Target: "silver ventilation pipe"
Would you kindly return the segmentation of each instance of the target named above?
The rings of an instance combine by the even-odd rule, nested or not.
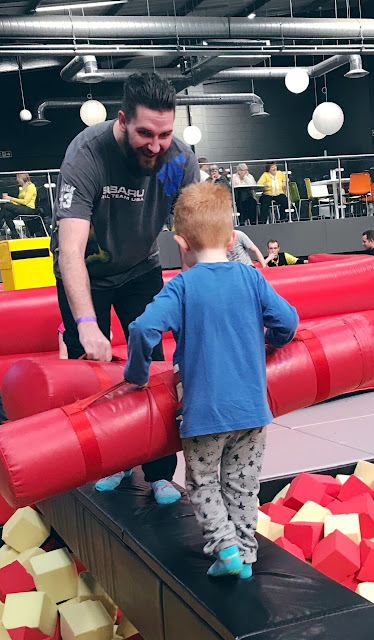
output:
[[[63,80],[68,81],[76,77],[77,73],[84,69],[82,72],[83,77],[81,81],[87,83],[97,83],[102,81],[102,76],[99,72],[96,57],[92,55],[88,55],[86,56],[76,56],[61,70],[60,75]]]
[[[177,106],[190,105],[206,105],[231,104],[243,104],[256,105],[256,109],[252,110],[251,115],[256,116],[265,116],[269,115],[264,109],[264,104],[261,98],[257,95],[253,93],[231,94],[198,94],[187,96],[177,96],[176,101]],[[36,109],[36,117],[29,122],[34,126],[43,126],[51,123],[45,116],[46,109],[55,108],[64,108],[79,107],[83,104],[84,100],[77,98],[72,99],[48,100],[39,103]],[[98,98],[99,101],[106,105],[120,107],[122,99]]]
[[[363,69],[362,63],[362,59],[360,55],[349,55],[350,70],[346,73],[344,75],[349,78],[360,78],[365,76],[369,74],[368,70]]]
[[[36,58],[22,58],[22,71],[34,70],[44,68],[42,69],[57,67],[61,67],[61,60],[57,58],[44,58],[38,57]],[[17,61],[13,58],[5,59],[3,58],[0,63],[0,73],[14,72],[18,72],[19,68]]]
[[[75,40],[84,39],[102,38],[108,41],[130,39],[145,39],[168,38],[175,40],[176,34],[181,38],[212,38],[235,39],[246,38],[263,39],[278,38],[282,40],[293,39],[337,39],[341,40],[350,39],[361,40],[374,37],[374,19],[365,19],[287,18],[256,18],[252,20],[235,17],[193,17],[139,16],[135,17],[127,16],[69,16],[60,15],[40,17],[9,17],[0,19],[0,38],[51,39],[58,41],[68,38]]]

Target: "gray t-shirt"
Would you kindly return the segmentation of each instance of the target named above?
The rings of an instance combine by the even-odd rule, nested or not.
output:
[[[252,248],[254,244],[246,234],[240,230],[236,230],[236,239],[235,244],[232,251],[228,252],[227,256],[230,261],[235,261],[240,262],[247,265],[253,265],[251,258],[247,252]]]
[[[53,216],[51,249],[54,255],[54,267],[56,276],[61,278],[58,266],[58,226],[60,218],[79,218],[92,222],[86,249],[85,258],[92,288],[117,287],[151,270],[160,264],[157,237],[170,213],[174,202],[181,188],[200,179],[199,167],[196,157],[188,146],[174,137],[164,159],[164,164],[158,172],[150,176],[137,175],[132,172],[124,155],[114,137],[113,130],[114,121],[108,121],[87,128],[75,137],[67,149],[57,183],[57,194],[53,210]]]

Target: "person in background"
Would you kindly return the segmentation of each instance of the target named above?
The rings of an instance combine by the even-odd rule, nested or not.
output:
[[[259,223],[264,224],[268,221],[271,204],[273,200],[279,206],[280,214],[280,219],[283,223],[287,221],[287,215],[286,210],[288,207],[288,201],[286,195],[286,177],[284,173],[278,170],[276,162],[272,162],[268,164],[267,163],[265,171],[261,176],[257,184],[264,186],[264,192],[260,198],[260,202],[261,206],[260,211]]]
[[[31,182],[29,174],[24,172],[25,173],[18,173],[16,177],[19,187],[19,193],[17,198],[11,196],[7,193],[3,193],[2,198],[8,202],[1,204],[0,219],[0,228],[4,222],[5,222],[9,228],[12,239],[19,239],[19,235],[15,227],[14,219],[23,214],[26,215],[32,215],[35,210],[35,206],[37,191],[35,184]]]
[[[234,188],[235,199],[237,208],[241,216],[240,222],[246,225],[249,221],[251,225],[257,223],[257,201],[251,188],[240,191],[236,188],[254,186],[257,184],[253,175],[249,173],[247,165],[244,163],[238,163],[236,172],[233,176],[232,180],[232,184]]]
[[[182,192],[175,206],[175,238],[190,268],[171,279],[139,318],[130,325],[129,359],[125,369],[125,380],[139,386],[147,385],[152,349],[164,331],[172,330],[177,343],[173,361],[179,402],[183,401],[179,423],[186,466],[186,489],[205,540],[204,553],[216,559],[207,572],[210,577],[234,575],[247,580],[252,574],[252,564],[256,561],[258,544],[255,535],[257,520],[257,496],[260,484],[259,480],[265,448],[266,426],[273,419],[267,402],[264,325],[267,329],[266,340],[275,347],[282,347],[292,339],[298,323],[297,313],[266,281],[258,270],[237,262],[228,262],[227,254],[234,246],[231,196],[226,188],[206,182],[188,186]],[[247,331],[241,331],[245,322]]]
[[[362,239],[362,247],[363,245],[365,251],[363,252],[369,255],[374,255],[374,230],[368,230],[363,232]]]
[[[304,260],[296,257],[288,253],[279,251],[280,247],[278,241],[270,239],[267,243],[268,256],[265,259],[265,265],[269,267],[274,267],[308,263],[308,260]]]
[[[63,334],[69,358],[77,359],[84,354],[91,360],[110,361],[112,357],[110,338],[110,314],[113,305],[127,340],[129,324],[139,316],[163,286],[157,237],[170,213],[180,188],[200,179],[197,158],[187,145],[173,136],[175,112],[175,90],[169,82],[155,73],[131,74],[124,84],[124,98],[116,120],[106,121],[86,128],[69,144],[58,179],[56,200],[54,205],[51,249],[54,255],[54,265],[60,310],[65,329]],[[171,483],[176,467],[176,456],[172,455],[143,465],[146,482],[150,482],[156,502],[164,504],[178,500],[181,494]],[[116,488],[125,476],[125,470],[96,482],[97,491],[110,491]],[[161,340],[152,353],[153,360],[164,360]]]
[[[236,229],[235,234],[236,234],[234,246],[232,250],[227,253],[228,260],[238,262],[251,266],[254,266],[250,255],[250,251],[252,251],[263,268],[267,266],[266,262],[259,249],[244,232]]]
[[[215,184],[221,184],[228,188],[231,192],[231,186],[229,181],[226,176],[221,176],[219,172],[219,169],[217,165],[214,164],[209,166],[209,172],[210,176],[208,179],[209,182]]]
[[[198,159],[200,171],[200,182],[202,182],[206,181],[209,177],[209,172],[208,174],[209,169],[209,165],[208,160],[204,157],[199,157]]]

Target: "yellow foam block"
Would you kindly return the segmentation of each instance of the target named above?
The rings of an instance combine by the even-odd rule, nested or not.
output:
[[[357,464],[355,469],[354,474],[359,477],[370,487],[374,490],[374,464],[364,460],[360,460]]]
[[[0,620],[1,622],[2,618],[4,607],[5,606],[3,602],[0,601]]]
[[[8,545],[6,544],[0,548],[0,568],[1,568],[9,564],[15,560],[18,559],[19,554],[20,553]]]
[[[54,635],[57,621],[57,607],[48,597],[44,592],[33,592],[9,594],[6,597],[2,620],[3,625],[6,629],[10,629],[22,627],[28,627],[32,629],[38,629],[43,633],[49,636]]]
[[[270,522],[269,526],[268,539],[272,541],[284,536],[284,525],[278,524],[280,523]]]
[[[31,573],[34,579],[37,590],[46,592],[51,600],[56,603],[73,598],[77,596],[78,582],[78,576],[76,566],[70,554],[66,548],[62,548],[47,552],[41,555],[35,556],[30,559]]]
[[[290,486],[290,484],[289,482],[286,486],[275,495],[271,502],[274,503],[276,503],[280,498],[284,498]]]
[[[260,534],[266,537],[268,537],[269,530],[269,526],[271,521],[269,516],[261,511],[258,511],[258,515],[257,526],[256,531]]]
[[[50,526],[46,524],[44,518],[38,514],[35,510],[30,507],[24,507],[17,510],[5,524],[3,528],[2,538],[4,542],[19,552],[21,552],[35,546],[39,547],[48,537],[50,533]]]
[[[324,522],[326,517],[332,513],[326,508],[312,501],[307,501],[293,517],[289,522]]]
[[[116,619],[117,613],[117,606],[114,602],[92,575],[89,571],[85,572],[81,572],[78,578],[78,593],[77,593],[79,602],[82,602],[86,600],[96,600],[101,601],[103,605],[111,617],[114,623]]]
[[[337,529],[357,544],[360,544],[361,540],[361,535],[359,517],[357,513],[351,513],[353,514],[333,515],[326,516],[324,523],[324,535],[325,537]]]
[[[122,615],[118,627],[116,631],[116,635],[121,637],[125,639],[130,638],[134,635],[138,634],[139,632],[126,617],[125,615]]]
[[[99,601],[85,600],[87,601],[72,605],[63,609],[60,614],[61,624],[61,634],[62,640],[112,640],[113,634],[113,623],[111,618],[102,603]]]
[[[30,561],[33,557],[40,555],[45,554],[45,550],[38,547],[34,547],[25,550],[18,555],[17,560],[25,569],[28,573],[32,573]]]
[[[356,589],[356,593],[357,593],[366,599],[372,602],[374,602],[374,583],[372,582],[363,582],[358,585]]]
[[[350,475],[342,474],[338,474],[335,478],[337,482],[341,485],[342,485],[349,479]]]
[[[60,614],[66,607],[74,605],[79,603],[78,597],[77,596],[73,598],[65,601],[57,605],[57,607]]]
[[[0,620],[0,640],[10,640],[10,636],[8,632],[5,628],[2,622]]]

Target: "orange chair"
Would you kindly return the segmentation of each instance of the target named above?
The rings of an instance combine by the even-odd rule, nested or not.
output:
[[[363,172],[361,173],[354,173],[350,175],[349,191],[347,203],[353,205],[358,204],[360,208],[360,215],[362,215],[362,204],[364,201],[367,205],[368,199],[368,195],[372,194],[371,190],[370,175],[368,172]],[[367,206],[366,207],[366,216],[367,214]]]

